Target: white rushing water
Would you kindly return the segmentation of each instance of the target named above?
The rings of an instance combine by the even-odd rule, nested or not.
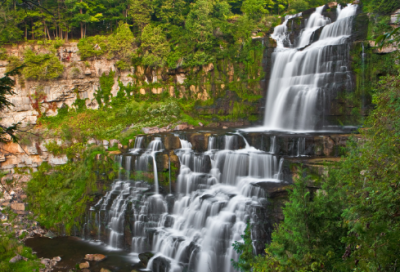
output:
[[[349,50],[347,42],[352,30],[351,24],[357,9],[357,5],[351,5],[337,9],[337,20],[331,23],[330,19],[321,15],[323,7],[319,7],[309,18],[306,26],[302,31],[298,40],[298,46],[286,48],[289,33],[286,26],[291,17],[287,17],[284,23],[275,29],[274,33],[271,37],[275,39],[278,45],[274,55],[273,65],[268,88],[264,125],[264,129],[279,131],[308,131],[323,130],[323,109],[327,107],[330,96],[335,94],[336,89],[345,84],[347,89],[351,89],[351,80],[347,66]],[[312,43],[312,37],[319,31],[321,32],[318,40]]]
[[[253,148],[240,134],[225,135],[220,141],[223,149],[216,149],[217,137],[209,136],[208,149],[205,153],[195,153],[190,142],[180,138],[181,148],[175,151],[180,161],[180,173],[177,178],[175,194],[164,197],[154,188],[154,194],[148,194],[150,188],[146,182],[139,181],[121,180],[115,182],[112,189],[91,209],[95,216],[97,230],[108,229],[108,245],[113,248],[123,248],[127,238],[125,234],[128,217],[133,217],[133,236],[131,240],[131,250],[135,253],[151,251],[157,254],[149,261],[147,269],[151,271],[183,271],[187,269],[194,271],[234,271],[230,260],[238,258],[232,247],[233,242],[240,240],[248,221],[256,222],[265,210],[267,201],[265,192],[262,188],[262,184],[276,184],[281,182],[282,161],[276,155]],[[136,155],[136,161],[146,160],[149,165],[154,158],[152,150],[160,150],[163,142],[157,137],[143,153]],[[119,160],[125,170],[131,167],[133,159],[127,160],[132,155],[128,154]],[[255,240],[262,235],[255,231],[253,235]],[[239,141],[243,141],[245,148],[239,148]],[[99,221],[101,217],[104,221],[104,228]],[[135,165],[143,168],[144,162]],[[171,203],[168,198],[173,198]]]

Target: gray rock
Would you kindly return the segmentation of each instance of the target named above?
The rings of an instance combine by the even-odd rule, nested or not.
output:
[[[18,255],[16,255],[16,256],[10,259],[9,263],[15,263],[21,260],[22,260],[22,256]]]

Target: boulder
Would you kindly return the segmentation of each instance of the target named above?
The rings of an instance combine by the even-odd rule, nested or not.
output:
[[[393,13],[391,15],[390,24],[394,24],[395,25],[400,24],[400,9],[397,10]]]
[[[159,133],[159,128],[157,127],[146,127],[141,130],[146,134]]]
[[[336,7],[337,6],[337,2],[329,2],[328,4],[327,2],[327,6],[330,8]]]
[[[85,260],[92,261],[101,261],[105,259],[106,257],[105,255],[101,254],[86,254],[85,256]]]
[[[11,258],[9,262],[11,263],[15,263],[21,260],[22,260],[22,256],[18,255],[14,256],[16,257]]]
[[[147,266],[148,261],[154,256],[154,254],[150,252],[146,252],[144,253],[140,253],[138,256],[141,262],[146,266]]]
[[[53,260],[54,260],[58,262],[61,261],[61,257],[57,256],[58,257],[53,257],[52,261]]]
[[[186,130],[190,128],[188,124],[187,123],[183,123],[178,125],[172,130]]]
[[[79,264],[79,268],[82,269],[89,268],[90,266],[89,262],[85,261],[87,262],[81,263]]]
[[[43,258],[43,260],[42,258],[40,262],[46,266],[49,266],[50,264],[50,259],[46,258]]]

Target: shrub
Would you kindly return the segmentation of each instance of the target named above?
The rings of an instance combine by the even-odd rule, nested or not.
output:
[[[53,143],[48,145],[49,150],[54,153],[59,154],[66,154],[70,157],[75,157],[74,162],[71,161],[64,165],[53,167],[46,163],[42,163],[37,172],[32,173],[32,178],[27,187],[27,199],[31,209],[36,214],[38,214],[38,221],[47,228],[61,230],[65,227],[66,233],[70,233],[73,226],[80,228],[83,222],[86,207],[90,201],[93,201],[94,194],[103,188],[103,186],[96,186],[97,182],[109,184],[114,177],[114,165],[113,161],[104,150],[104,148],[92,147],[85,151],[82,143],[77,143],[70,146],[59,146]],[[97,154],[102,156],[101,160],[96,159]],[[78,159],[75,158],[78,153]]]
[[[24,55],[24,61],[25,67],[22,72],[26,79],[35,80],[50,80],[55,79],[61,76],[64,70],[64,67],[55,54],[50,53],[46,54],[40,53],[35,54],[32,50],[27,50]]]
[[[81,74],[81,70],[77,67],[73,67],[70,72],[72,77],[72,78],[76,78],[80,76]]]
[[[143,58],[143,64],[150,66],[162,66],[166,63],[166,59],[168,54],[170,50],[168,42],[164,33],[161,27],[154,27],[148,24],[143,30],[141,38],[142,42],[141,47],[144,53]]]

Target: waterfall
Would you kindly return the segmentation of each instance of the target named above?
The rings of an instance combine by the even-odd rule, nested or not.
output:
[[[143,136],[139,136],[135,138],[134,148],[129,150],[130,152],[130,153],[134,154],[138,154],[141,150],[142,149],[142,145],[144,137]]]
[[[337,9],[337,20],[331,23],[329,18],[325,18],[322,13],[324,7],[318,7],[308,20],[306,27],[302,31],[298,40],[298,45],[292,48],[287,45],[288,41],[287,22],[294,17],[287,17],[282,25],[275,28],[274,34],[270,36],[277,41],[277,48],[273,55],[273,64],[267,96],[264,126],[267,130],[278,131],[311,131],[328,129],[323,119],[323,110],[328,107],[329,98],[336,95],[341,88],[348,90],[352,88],[347,64],[349,57],[348,39],[351,34],[351,25],[358,6],[349,4],[345,7]],[[319,39],[313,43],[312,38],[317,31],[321,31]]]
[[[149,194],[150,187],[144,181],[116,180],[112,188],[91,210],[98,215],[102,211],[108,233],[107,245],[113,248],[124,248],[127,226],[132,226],[131,251],[135,254],[150,251],[157,254],[149,261],[147,269],[151,271],[162,271],[160,267],[167,267],[165,271],[223,271],[227,272],[234,271],[230,260],[238,257],[231,245],[236,241],[240,240],[248,221],[255,222],[266,212],[266,197],[265,186],[281,183],[282,160],[276,156],[250,146],[241,134],[232,134],[220,137],[223,149],[217,149],[216,141],[217,137],[212,136],[208,138],[208,150],[202,153],[193,151],[191,142],[180,138],[180,148],[174,151],[180,161],[180,170],[176,183],[175,194],[164,197],[155,190],[153,194]],[[137,161],[154,159],[153,152],[160,152],[163,146],[160,138],[155,138],[141,155],[137,155]],[[246,143],[244,148],[239,148],[240,140]],[[254,230],[255,234],[261,237],[260,230]],[[153,167],[155,179],[157,170]],[[126,158],[131,156],[127,154],[124,158],[126,164]],[[168,198],[172,199],[171,205]]]
[[[155,254],[149,261],[145,271],[164,272],[234,272],[230,260],[239,257],[231,245],[236,241],[240,241],[246,226],[250,221],[254,252],[261,253],[269,237],[268,197],[275,187],[285,185],[284,156],[299,157],[308,156],[315,146],[309,142],[314,140],[314,136],[300,135],[284,137],[265,133],[258,142],[251,135],[238,132],[229,132],[224,135],[203,135],[208,144],[192,141],[182,132],[178,139],[164,141],[166,148],[173,142],[176,149],[165,148],[161,137],[156,137],[145,147],[145,137],[136,137],[134,147],[126,154],[115,156],[122,168],[110,191],[90,210],[90,218],[84,227],[84,235],[99,232],[96,237],[112,248],[129,249],[134,255],[150,251]],[[276,27],[272,36],[277,42],[266,104],[265,127],[270,130],[297,131],[312,131],[326,129],[321,108],[334,93],[344,86],[348,89],[351,85],[347,64],[349,51],[347,42],[351,32],[351,24],[357,8],[356,4],[337,8],[337,21],[323,17],[324,7],[319,7],[309,17],[305,27],[295,41],[290,41],[287,27],[288,21],[303,14],[287,16],[282,24]],[[160,194],[159,188],[165,188],[158,183],[158,170],[165,171],[160,178],[168,174],[169,194]],[[157,169],[157,153],[169,159],[164,161],[163,169]],[[178,176],[171,177],[171,161],[180,166]],[[146,175],[137,175],[132,181],[131,174],[141,172]],[[150,185],[153,179],[154,186]]]

